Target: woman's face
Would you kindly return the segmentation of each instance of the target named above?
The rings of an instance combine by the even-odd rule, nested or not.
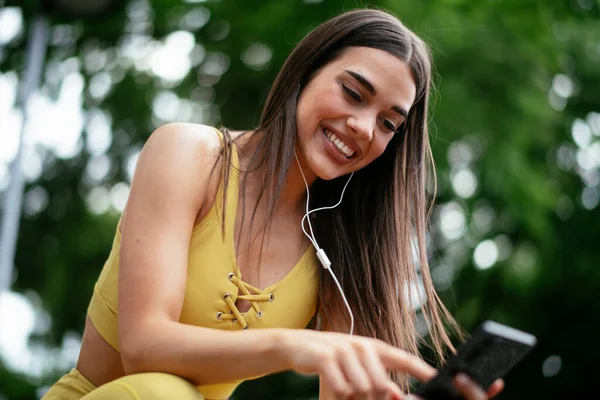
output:
[[[364,47],[350,47],[343,51],[341,55],[320,69],[306,86],[299,97],[297,109],[298,154],[305,172],[326,180],[335,178],[363,168],[382,154],[398,128],[405,121],[416,94],[416,88],[413,76],[408,65],[403,61],[383,50]]]

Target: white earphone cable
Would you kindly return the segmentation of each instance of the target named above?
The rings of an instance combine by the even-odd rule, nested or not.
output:
[[[338,288],[344,302],[350,317],[350,330],[349,334],[353,336],[354,326],[354,316],[344,293],[338,280],[330,267],[331,263],[324,251],[324,250],[319,247],[314,234],[310,220],[309,215],[315,212],[328,209],[333,209],[341,204],[345,191],[354,173],[353,171],[343,189],[339,200],[335,205],[323,207],[312,210],[309,211],[309,198],[310,194],[308,185],[306,179],[299,162],[296,152],[294,150],[294,154],[300,171],[307,190],[306,208],[306,212],[302,219],[301,225],[302,230],[312,243],[316,250],[317,257],[325,269],[328,270]],[[304,224],[305,219],[307,219],[310,231],[310,235],[305,229]]]

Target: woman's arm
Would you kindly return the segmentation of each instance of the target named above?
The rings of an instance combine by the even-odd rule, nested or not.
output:
[[[196,218],[204,212],[206,200],[214,190],[213,182],[208,182],[220,142],[213,129],[187,124],[172,124],[159,129],[151,137],[140,155],[124,217],[119,276],[119,336],[122,360],[126,374],[151,371],[175,374],[200,385],[236,380],[289,369],[302,373],[313,373],[324,377],[335,396],[355,394],[368,399],[370,383],[360,365],[373,365],[372,369],[390,369],[404,371],[422,380],[431,378],[435,370],[415,357],[380,341],[336,333],[289,329],[273,329],[238,331],[224,331],[181,324],[179,320],[185,291],[190,237]],[[212,176],[219,178],[218,168]]]
[[[276,353],[280,334],[278,330],[233,332],[221,331],[181,324],[179,319],[185,293],[190,237],[197,216],[204,204],[207,191],[210,185],[209,178],[221,144],[216,132],[211,128],[188,124],[170,124],[159,129],[151,135],[139,158],[124,218],[119,276],[119,313],[118,318],[121,355],[126,373],[157,371],[179,375],[199,384],[207,384],[243,378],[281,370],[286,367]],[[213,174],[214,179],[219,179],[219,168]]]

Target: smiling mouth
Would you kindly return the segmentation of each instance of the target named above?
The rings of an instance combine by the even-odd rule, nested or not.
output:
[[[355,154],[355,151],[351,149],[346,145],[345,145],[343,141],[333,133],[326,128],[323,127],[323,131],[326,137],[343,156],[349,159]]]

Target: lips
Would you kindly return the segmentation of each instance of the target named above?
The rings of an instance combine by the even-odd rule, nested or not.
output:
[[[345,138],[342,134],[327,126],[322,126],[323,132],[329,142],[345,157],[349,159],[358,153],[358,147],[349,138]]]

